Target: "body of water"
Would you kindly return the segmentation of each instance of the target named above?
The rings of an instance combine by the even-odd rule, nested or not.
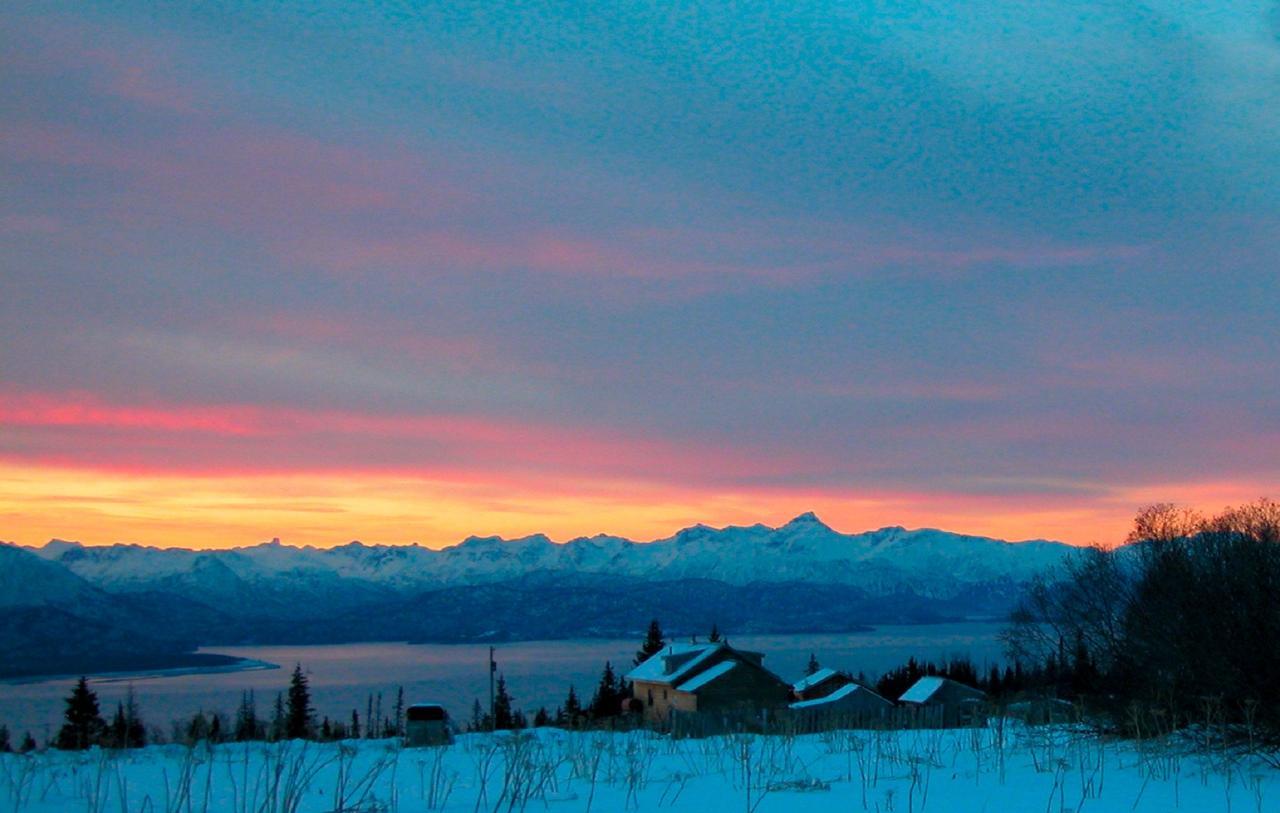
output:
[[[406,702],[443,702],[456,719],[469,719],[474,699],[488,704],[487,645],[410,645],[396,642],[315,646],[215,647],[206,651],[252,659],[259,667],[251,670],[98,677],[90,679],[107,719],[132,686],[144,720],[168,730],[170,721],[191,716],[198,710],[234,715],[243,691],[254,690],[260,717],[269,717],[277,693],[286,689],[295,662],[308,673],[317,714],[348,721],[354,708],[365,718],[367,696],[381,692],[384,717],[392,713],[397,687],[404,686]],[[731,645],[765,653],[765,665],[788,681],[800,677],[812,652],[824,666],[875,676],[914,657],[923,660],[968,655],[980,666],[1002,661],[998,622],[964,622],[934,625],[884,626],[862,633],[802,635],[730,636]],[[540,705],[552,710],[564,700],[569,685],[574,685],[584,704],[589,701],[606,659],[620,675],[630,669],[640,641],[583,639],[505,643],[496,646],[496,659],[516,705],[532,714]],[[41,743],[57,730],[73,679],[52,680],[0,685],[0,722],[8,725],[16,742],[29,729]]]

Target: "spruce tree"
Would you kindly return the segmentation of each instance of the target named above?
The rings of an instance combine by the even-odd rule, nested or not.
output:
[[[494,707],[493,728],[502,730],[514,728],[516,720],[513,712],[512,699],[507,691],[504,677],[500,674],[497,679]]]
[[[107,747],[120,749],[127,748],[127,731],[128,727],[125,715],[123,702],[119,702],[114,716],[108,728],[104,743]]]
[[[590,707],[590,716],[594,719],[598,719],[617,716],[621,699],[618,683],[610,662],[607,661]]]
[[[806,676],[812,675],[818,672],[821,668],[815,654],[811,652],[806,669]]]
[[[0,753],[10,753],[12,750],[10,739],[10,731],[6,725],[0,725]]]
[[[244,742],[259,739],[260,735],[260,728],[256,712],[256,701],[253,689],[242,693],[241,703],[237,711],[234,735],[236,741]]]
[[[136,699],[131,685],[124,701],[118,703],[114,717],[106,732],[104,743],[108,747],[125,749],[130,748],[140,748],[146,745],[146,730],[138,712]]]
[[[37,743],[32,735],[28,730],[25,734],[19,749],[19,753],[31,753],[37,749]]]
[[[205,740],[210,740],[210,722],[202,711],[198,711],[191,719],[188,724],[185,733],[185,741],[189,744],[193,745]]]
[[[359,739],[361,735],[360,718],[357,710],[352,708],[350,735],[352,739]]]
[[[570,685],[566,699],[563,707],[565,716],[567,717],[570,724],[574,724],[582,712],[582,708],[581,703],[576,693],[574,686]]]
[[[397,691],[397,696],[394,711],[394,725],[393,736],[399,737],[403,737],[405,733],[404,728],[404,693],[403,686],[398,686]]]
[[[535,715],[533,723],[534,727],[544,727],[550,725],[552,718],[551,716],[545,707],[539,707]]]
[[[126,748],[141,748],[147,744],[147,737],[146,728],[139,712],[138,706],[132,685],[127,688],[126,698],[124,704],[124,709],[126,724]]]
[[[634,659],[634,664],[638,665],[659,652],[666,646],[662,629],[658,620],[653,618],[650,623],[645,639],[642,644]]]
[[[96,694],[88,688],[86,677],[82,676],[78,681],[70,696],[66,698],[67,708],[64,714],[66,721],[59,732],[56,742],[56,747],[63,750],[84,750],[99,742],[107,725],[100,715],[99,703]]]
[[[285,733],[288,739],[311,739],[314,734],[314,710],[311,705],[308,681],[299,664],[295,664],[295,669],[292,675],[288,692]]]
[[[711,643],[719,643],[721,639],[721,635],[717,625],[713,623],[707,640]]]
[[[286,732],[286,718],[284,701],[282,693],[278,692],[276,696],[270,728],[270,740],[277,741],[284,739]]]

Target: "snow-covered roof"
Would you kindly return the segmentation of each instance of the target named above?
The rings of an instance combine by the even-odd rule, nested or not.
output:
[[[855,683],[849,683],[826,696],[819,698],[791,703],[790,709],[800,709],[809,708],[826,704],[833,703],[851,695],[860,690],[864,690],[863,687]]]
[[[724,646],[722,642],[699,644],[671,644],[637,666],[625,676],[627,680],[634,681],[638,680],[660,682],[673,684],[696,668]],[[669,659],[680,656],[690,656],[682,659],[671,671],[667,672]]]
[[[739,662],[732,660],[726,660],[706,670],[687,681],[675,687],[677,691],[694,692],[732,670]]]
[[[812,674],[806,676],[800,680],[793,684],[793,689],[798,693],[813,687],[837,674],[835,670],[828,668],[822,668]]]
[[[931,676],[921,678],[899,697],[901,702],[923,703],[928,701],[944,684],[946,679],[941,677]]]

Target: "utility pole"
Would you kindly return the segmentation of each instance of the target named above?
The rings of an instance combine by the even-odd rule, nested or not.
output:
[[[494,658],[495,648],[492,646],[489,647],[489,714],[490,730],[493,731],[496,723],[495,714],[495,697],[494,676],[496,672],[496,663]]]

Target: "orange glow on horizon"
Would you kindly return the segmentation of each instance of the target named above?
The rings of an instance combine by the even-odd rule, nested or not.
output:
[[[358,539],[366,543],[405,544],[415,542],[434,548],[452,545],[471,534],[516,537],[541,532],[558,541],[601,532],[644,541],[668,536],[698,521],[709,525],[780,524],[809,509],[837,530],[853,533],[889,525],[928,527],[1007,539],[1046,538],[1077,544],[1114,544],[1123,538],[1138,506],[1156,501],[1176,501],[1211,511],[1264,495],[1255,484],[1217,483],[1154,485],[1131,489],[1106,498],[975,497],[971,495],[912,493],[840,493],[816,490],[685,488],[653,482],[469,477],[465,473],[422,475],[381,472],[207,475],[135,472],[24,463],[0,463],[0,515],[4,540],[35,546],[57,537],[97,545],[121,542],[206,549],[250,545],[279,536],[286,544],[327,547]]]

